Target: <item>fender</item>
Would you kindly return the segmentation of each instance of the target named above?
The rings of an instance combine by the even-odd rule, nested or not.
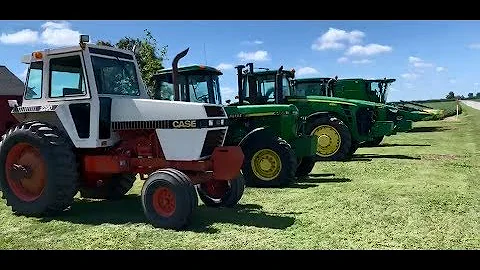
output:
[[[305,121],[306,120],[317,117],[321,116],[324,117],[329,116],[333,116],[329,113],[331,112],[318,112],[311,114],[305,117]]]
[[[238,146],[242,147],[248,143],[253,140],[268,140],[275,136],[275,133],[268,127],[258,127],[260,128],[256,128],[251,131],[246,135],[245,135],[239,143]]]

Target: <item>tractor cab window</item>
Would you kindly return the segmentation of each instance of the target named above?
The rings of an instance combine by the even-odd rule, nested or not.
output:
[[[134,62],[125,60],[94,56],[92,56],[91,59],[95,77],[95,81],[97,86],[98,94],[124,95],[125,96],[139,96],[140,94],[139,83],[137,78],[137,74]]]
[[[210,103],[209,94],[209,89],[212,89],[213,85],[212,84],[211,76],[209,75],[190,75],[189,77],[188,75],[189,97],[191,102],[206,103]]]
[[[300,96],[316,95],[320,95],[324,96],[326,94],[325,93],[322,89],[322,84],[314,82],[298,82],[296,83],[294,93],[295,91],[295,96]]]
[[[54,98],[61,97],[81,95],[85,95],[86,93],[85,81],[83,71],[81,60],[79,55],[75,55],[67,57],[56,58],[50,59],[50,97]]]
[[[42,60],[37,62],[32,62],[30,65],[30,69],[28,73],[25,93],[23,97],[27,100],[32,99],[37,99],[41,98],[42,94],[42,86],[43,64]]]
[[[156,75],[155,85],[153,93],[153,98],[159,100],[169,100],[173,101],[174,99],[174,89],[172,81],[172,78],[171,74],[162,74],[160,75]],[[180,91],[183,98],[185,95],[185,87],[184,78],[180,75],[178,79],[180,82]]]
[[[259,102],[260,104],[267,103],[275,102],[275,75],[270,75],[266,76],[258,77],[257,82],[258,96],[256,97],[260,100]]]
[[[282,87],[283,97],[288,97],[293,95],[292,86],[291,80],[285,75],[283,75],[282,80]]]

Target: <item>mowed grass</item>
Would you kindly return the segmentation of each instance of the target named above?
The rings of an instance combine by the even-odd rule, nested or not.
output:
[[[182,231],[177,231],[153,228],[144,218],[139,196],[142,183],[139,179],[124,200],[114,202],[77,200],[71,210],[58,217],[47,219],[14,216],[3,200],[0,204],[0,249],[7,249],[476,249],[480,248],[480,154],[480,112],[464,106],[464,112],[458,120],[450,118],[442,121],[416,122],[412,131],[389,137],[378,147],[359,149],[351,162],[317,162],[314,171],[315,175],[300,180],[290,187],[270,189],[247,188],[238,206],[232,209],[214,209],[199,205],[190,225]]]

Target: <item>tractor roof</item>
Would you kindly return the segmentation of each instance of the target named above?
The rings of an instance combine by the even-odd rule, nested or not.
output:
[[[6,67],[4,66],[0,66],[0,96],[10,95],[17,96],[22,96],[24,91],[25,87],[24,83]]]
[[[340,80],[342,81],[355,80],[359,81],[376,82],[382,82],[391,83],[396,81],[396,79],[392,78],[386,79],[388,78],[378,79],[373,79],[355,78],[348,78],[344,79],[339,79],[340,82]]]
[[[219,70],[213,67],[202,65],[189,65],[191,66],[187,66],[179,67],[178,70],[179,73],[186,73],[191,72],[189,73],[208,72],[213,73],[217,75],[222,75],[223,73]],[[159,71],[156,75],[160,75],[170,73],[172,73],[172,68],[168,68],[170,69],[163,69]]]
[[[319,78],[299,78],[294,80],[297,82],[306,82],[304,83],[309,82],[327,82],[332,79],[334,78],[325,77],[321,77]]]
[[[278,69],[276,70],[268,70],[254,71],[253,75],[261,75],[259,76],[266,75],[275,75],[277,73]],[[283,73],[285,73],[291,77],[294,77],[295,71],[296,70],[290,70],[292,71],[287,70],[283,70]]]
[[[31,53],[22,57],[22,63],[28,64],[33,61],[40,61],[43,57],[43,55],[59,54],[64,53],[80,51],[82,50],[82,47],[79,45],[75,46],[65,47],[60,48],[39,50]],[[133,51],[126,50],[108,46],[91,44],[83,44],[90,49],[90,53],[95,53],[104,55],[109,56],[117,56],[121,58],[133,59],[134,55]]]

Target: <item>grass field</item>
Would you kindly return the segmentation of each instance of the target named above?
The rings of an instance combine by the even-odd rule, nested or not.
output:
[[[139,193],[142,182],[137,181],[134,188],[124,200],[113,202],[77,200],[70,211],[53,219],[30,218],[12,215],[3,200],[0,205],[0,249],[476,249],[480,248],[480,180],[478,176],[480,168],[480,112],[466,106],[458,119],[446,119],[442,121],[416,122],[412,131],[389,137],[377,148],[360,148],[352,161],[316,163],[315,176],[299,180],[297,184],[285,189],[264,189],[248,188],[238,206],[233,209],[212,209],[200,205],[193,218],[193,223],[183,231],[156,229],[146,222],[140,204]]]

